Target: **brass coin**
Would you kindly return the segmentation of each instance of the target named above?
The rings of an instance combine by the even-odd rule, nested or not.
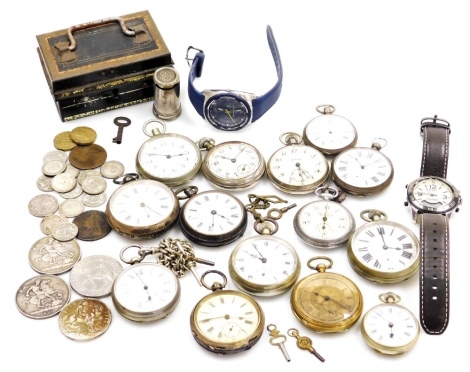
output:
[[[69,151],[73,149],[73,148],[77,146],[77,144],[72,141],[71,135],[71,131],[67,131],[57,134],[54,138],[53,143],[55,148],[59,150],[65,151]]]
[[[111,230],[111,226],[108,221],[106,214],[104,212],[96,210],[91,210],[80,213],[82,214],[76,216],[72,222],[78,227],[78,234],[76,238],[80,240],[87,241],[91,241],[98,240],[106,236]]]
[[[95,142],[97,135],[96,133],[92,128],[84,126],[74,128],[71,132],[71,139],[75,144],[80,145],[89,145]]]
[[[109,328],[112,319],[112,315],[110,310],[105,303],[99,300],[90,298],[83,299],[78,299],[69,303],[60,311],[59,318],[59,328],[64,335],[74,340],[81,341],[91,340],[103,334]]]
[[[107,156],[106,150],[102,147],[96,144],[90,144],[92,145],[78,146],[71,150],[69,157],[69,162],[75,167],[82,170],[88,170],[97,168],[104,164],[106,160]]]

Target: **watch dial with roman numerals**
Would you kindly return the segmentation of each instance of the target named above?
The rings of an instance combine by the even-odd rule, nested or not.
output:
[[[398,282],[407,279],[415,273],[419,267],[420,246],[417,238],[412,231],[404,226],[394,222],[385,220],[383,221],[375,221],[367,223],[357,229],[351,237],[348,246],[348,258],[351,265],[355,271],[367,279],[374,281],[386,283]]]
[[[356,147],[345,150],[337,155],[334,160],[332,166],[332,179],[342,190],[353,195],[364,196],[374,195],[384,190],[392,181],[394,172],[392,162],[382,153],[374,148]]]

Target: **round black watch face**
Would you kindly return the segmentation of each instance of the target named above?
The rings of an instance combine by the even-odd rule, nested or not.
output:
[[[223,94],[219,94],[208,99],[205,105],[204,113],[206,120],[218,129],[227,130],[239,130],[251,122],[252,112],[250,105],[245,100],[234,94],[225,93]]]

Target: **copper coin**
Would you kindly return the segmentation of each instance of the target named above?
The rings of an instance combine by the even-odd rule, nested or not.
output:
[[[73,142],[71,137],[71,133],[70,131],[66,131],[58,134],[54,137],[53,143],[55,148],[59,150],[68,151],[72,150],[73,148],[77,146],[77,144]]]
[[[112,317],[111,312],[105,303],[99,300],[90,298],[86,298],[84,299],[78,299],[71,302],[62,309],[59,316],[59,328],[64,335],[74,340],[81,341],[91,340],[103,334],[109,328]]]
[[[78,145],[89,145],[95,142],[97,135],[96,133],[92,128],[84,126],[80,126],[75,128],[71,131],[71,140]]]
[[[95,144],[90,144],[92,145],[78,146],[71,150],[69,157],[69,162],[75,167],[79,169],[84,170],[94,169],[99,167],[105,163],[107,157],[107,153],[105,149],[99,145]]]
[[[76,238],[80,240],[87,241],[91,241],[98,240],[106,236],[111,230],[111,226],[108,221],[106,214],[104,212],[96,210],[91,210],[80,213],[72,222],[78,227],[78,234]]]

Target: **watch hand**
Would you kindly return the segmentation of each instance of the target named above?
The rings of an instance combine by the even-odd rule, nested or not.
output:
[[[351,157],[356,161],[358,162],[362,170],[363,168],[364,170],[364,165],[361,163],[357,157],[350,155],[349,156]]]
[[[148,290],[148,286],[145,284],[140,275],[136,272],[135,271],[136,275],[142,283],[143,285],[143,289],[147,292],[148,296],[148,300],[151,301],[152,299],[150,294]]]
[[[255,245],[253,245],[253,246],[258,253],[261,258],[262,263],[266,263],[267,261],[267,259],[263,257],[263,256]]]
[[[388,323],[388,325],[390,328],[390,338],[393,338],[394,337],[393,330],[392,331],[394,324],[394,323],[389,321],[389,320],[384,317],[379,313],[375,311],[375,313]]]
[[[226,320],[231,319],[237,319],[242,320],[246,318],[243,316],[232,316],[229,314],[224,314],[226,315],[217,316],[204,319],[202,319],[198,322],[206,322],[217,319],[225,318]]]
[[[389,248],[386,243],[384,238],[384,234],[385,232],[383,227],[379,226],[377,229],[379,234],[381,238],[383,243],[383,247],[381,247],[385,250]]]
[[[171,157],[183,156],[189,154],[189,152],[183,152],[185,153],[181,153],[173,155],[169,154],[151,153],[147,153],[147,155],[152,156],[162,156],[167,158],[168,159],[173,158]]]
[[[315,292],[313,293],[318,296],[323,297],[325,301],[331,301],[335,303],[341,307],[349,311],[350,310],[339,302],[327,295],[326,296],[319,294],[321,293]]]
[[[225,111],[229,117],[232,121],[234,124],[235,122],[229,110],[227,109],[225,109]]]
[[[142,203],[141,206],[151,211],[156,214],[161,216],[162,215],[155,210],[149,207],[144,203]]]
[[[262,261],[266,259],[263,258],[248,252],[247,250],[244,250],[245,253],[254,258],[261,260],[262,262],[266,262],[264,261]]]
[[[239,152],[233,159],[235,159],[245,150],[246,146],[242,148]]]

